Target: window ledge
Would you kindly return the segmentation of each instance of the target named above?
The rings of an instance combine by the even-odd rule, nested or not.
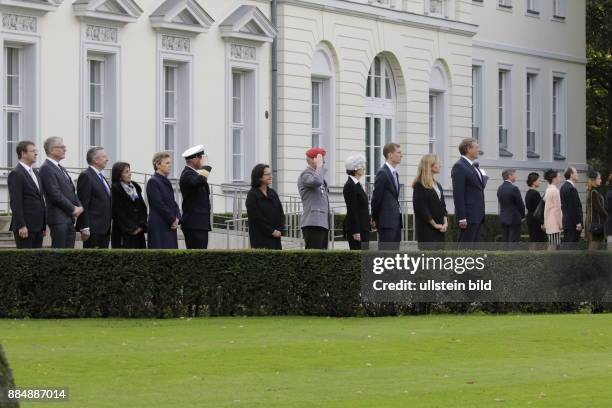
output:
[[[527,152],[527,158],[531,158],[536,159],[540,158],[540,155],[534,152]]]
[[[498,10],[507,12],[512,13],[513,9],[513,6],[509,5],[502,5],[498,4],[497,8]]]
[[[502,148],[500,148],[499,151],[499,156],[502,157],[513,157],[513,154],[506,149]]]
[[[534,18],[540,18],[540,12],[535,10],[527,10],[525,14],[526,16]]]
[[[553,15],[552,20],[560,23],[565,23],[566,19],[567,18],[563,16],[559,16]]]
[[[559,154],[554,154],[553,157],[554,160],[558,161],[562,161],[566,160],[566,157],[563,156]]]

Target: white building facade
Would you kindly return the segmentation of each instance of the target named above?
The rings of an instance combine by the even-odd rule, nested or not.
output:
[[[441,181],[446,190],[451,188],[450,169],[458,157],[457,146],[464,137],[475,136],[482,145],[481,165],[491,177],[487,190],[487,212],[497,212],[495,193],[504,168],[518,168],[520,180],[529,172],[574,165],[582,172],[586,167],[585,106],[585,5],[581,0],[277,0],[277,26],[272,24],[272,1],[266,0],[79,0],[72,3],[55,0],[0,0],[3,115],[0,119],[0,167],[15,166],[14,144],[26,138],[38,143],[42,161],[42,141],[48,136],[62,136],[68,148],[66,166],[85,167],[85,153],[90,146],[105,146],[112,160],[128,161],[135,172],[152,173],[151,158],[159,150],[172,151],[180,171],[180,152],[194,144],[205,144],[213,170],[210,182],[227,186],[249,184],[251,167],[260,162],[274,162],[279,193],[297,195],[296,179],[305,165],[304,151],[315,144],[327,148],[328,181],[336,202],[341,202],[345,158],[353,153],[366,153],[370,179],[383,162],[382,147],[388,141],[400,142],[405,156],[400,171],[403,184],[411,185],[420,156],[433,151],[443,162]],[[277,126],[273,126],[272,41],[277,40]]]

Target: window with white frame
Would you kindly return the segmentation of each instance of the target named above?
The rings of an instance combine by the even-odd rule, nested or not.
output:
[[[4,48],[5,74],[5,81],[6,87],[4,101],[5,137],[6,167],[14,167],[17,163],[17,158],[15,150],[17,144],[22,138],[24,101],[22,89],[23,89],[23,61],[22,48],[9,46]]]
[[[525,103],[526,131],[526,136],[527,158],[538,158],[540,157],[537,151],[537,140],[539,136],[539,115],[536,113],[539,111],[538,84],[537,74],[533,73],[528,73],[526,79],[526,99]]]
[[[539,14],[538,1],[540,0],[526,0],[527,4],[526,5],[527,12],[531,14]]]
[[[565,19],[566,15],[565,8],[565,0],[553,0],[553,17],[557,19]]]
[[[509,91],[510,87],[510,71],[501,69],[498,72],[498,124],[499,146],[499,157],[512,157],[513,155],[509,150],[509,131],[510,117],[509,113],[510,105]]]
[[[162,121],[163,125],[163,139],[164,149],[172,156],[173,160],[177,159],[176,154],[178,150],[176,145],[177,125],[177,100],[178,78],[178,68],[175,64],[169,63],[164,63],[163,70],[164,77],[163,96],[163,117]],[[175,164],[174,168],[179,167]]]
[[[553,156],[554,160],[565,160],[563,153],[564,128],[565,124],[564,118],[565,112],[564,78],[560,77],[553,77],[552,102],[552,121],[553,143]]]
[[[171,155],[173,162],[172,176],[177,178],[180,174],[181,168],[179,164],[182,160],[181,153],[191,145],[191,99],[190,95],[191,85],[190,56],[162,54],[160,65],[160,82],[158,86],[159,110],[158,119],[160,147]]]
[[[429,96],[429,153],[434,154],[436,153],[436,121],[436,115],[437,95],[430,93]]]
[[[321,142],[322,122],[321,111],[322,95],[323,85],[321,81],[312,80],[312,85],[311,110],[312,137],[311,144],[312,147],[319,147]]]
[[[335,180],[335,165],[333,157],[335,157],[334,108],[334,74],[335,72],[332,54],[325,44],[320,44],[313,55],[311,69],[311,146],[324,148],[327,152],[328,162],[328,171],[326,174],[326,181],[330,184],[334,184]]]
[[[0,167],[14,167],[18,162],[15,149],[18,142],[26,138],[35,142],[39,135],[37,112],[38,88],[36,76],[38,61],[37,43],[12,42],[4,38],[2,72],[4,86],[0,86],[2,102],[2,116],[0,120],[1,127],[0,134]]]
[[[375,174],[385,161],[382,151],[385,144],[393,141],[392,137],[393,131],[393,120],[390,118],[386,118],[375,116],[367,116],[365,120],[366,152],[366,182],[370,183],[374,181]]]
[[[232,159],[232,180],[235,182],[245,180],[244,158],[244,143],[245,145],[244,134],[245,125],[244,116],[244,102],[245,76],[243,72],[239,71],[233,71],[232,74]]]
[[[471,107],[472,129],[472,137],[478,141],[481,146],[482,144],[481,138],[482,132],[482,110],[483,112],[482,95],[483,86],[482,79],[482,67],[474,65],[472,68],[472,92]]]
[[[93,147],[102,146],[102,139],[104,120],[104,74],[105,64],[103,56],[90,56],[88,59],[88,77],[89,81],[88,86],[89,91],[87,119],[88,127],[87,149]]]
[[[366,97],[385,99],[393,99],[394,95],[394,91],[392,86],[393,80],[391,70],[388,63],[383,57],[376,56],[369,72],[366,88]]]
[[[83,148],[86,152],[90,147],[103,146],[108,153],[111,161],[116,160],[119,136],[118,115],[118,100],[117,55],[113,53],[101,53],[93,51],[88,51],[85,63],[84,78],[83,112],[84,112],[82,133],[83,137]]]
[[[365,131],[366,149],[365,153],[366,161],[366,183],[373,182],[376,173],[385,160],[382,154],[382,149],[386,143],[394,141],[396,104],[395,99],[395,85],[391,68],[387,59],[379,55],[374,60],[370,68],[366,86],[366,106]]]

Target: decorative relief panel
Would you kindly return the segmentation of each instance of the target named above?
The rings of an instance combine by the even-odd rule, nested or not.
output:
[[[256,47],[235,44],[231,44],[231,57],[233,58],[245,60],[256,60]]]
[[[86,32],[86,38],[89,40],[104,42],[111,42],[116,43],[118,36],[118,29],[116,28],[97,26],[91,25],[87,25]]]
[[[36,17],[18,15],[14,14],[4,14],[2,20],[2,25],[4,29],[17,31],[32,32],[37,32],[37,21]]]
[[[190,52],[190,40],[189,38],[174,36],[166,35],[162,35],[162,49],[172,51],[186,52]]]

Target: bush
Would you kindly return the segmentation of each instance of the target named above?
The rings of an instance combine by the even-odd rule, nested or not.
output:
[[[8,361],[4,353],[2,346],[0,344],[0,408],[18,408],[19,404],[16,402],[8,402],[4,399],[6,398],[8,389],[15,389],[15,385],[10,367],[9,366]]]
[[[573,311],[585,306],[578,304],[420,304],[404,305],[363,303],[360,298],[361,256],[354,251],[179,251],[129,250],[50,250],[28,251],[6,250],[0,253],[0,317],[24,318],[93,317],[164,317],[258,315],[286,315],[371,316],[439,312],[463,312],[479,311],[502,312],[516,311],[539,312]],[[577,268],[605,269],[604,265],[610,265],[612,254],[608,252],[561,252],[489,252],[490,267],[504,271],[522,267],[528,260],[546,265],[546,257],[552,256]]]

